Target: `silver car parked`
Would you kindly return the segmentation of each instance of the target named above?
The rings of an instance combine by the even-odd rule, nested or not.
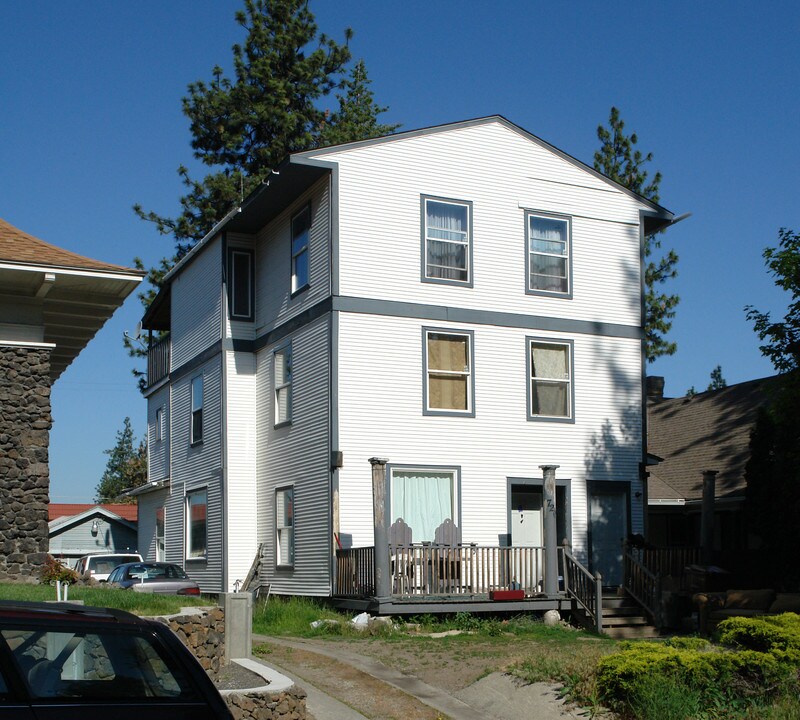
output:
[[[135,562],[117,566],[109,576],[107,582],[125,589],[131,589],[138,592],[186,595],[200,595],[199,585],[188,577],[183,569],[174,564],[159,562]]]

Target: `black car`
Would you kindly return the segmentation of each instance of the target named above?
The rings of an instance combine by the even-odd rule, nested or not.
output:
[[[31,603],[0,601],[0,719],[29,720],[161,720],[232,720],[232,716],[214,685],[191,653],[165,625],[118,610],[87,607],[65,603]]]

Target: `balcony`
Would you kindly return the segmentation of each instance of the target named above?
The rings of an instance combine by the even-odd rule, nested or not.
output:
[[[147,361],[147,386],[151,387],[169,374],[170,366],[171,344],[171,339],[168,334],[148,348]]]

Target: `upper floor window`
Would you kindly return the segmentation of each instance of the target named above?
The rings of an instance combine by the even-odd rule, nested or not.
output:
[[[186,519],[187,559],[205,559],[207,552],[207,489],[188,493],[186,497]]]
[[[425,412],[432,414],[457,414],[474,416],[474,392],[472,380],[472,332],[453,333],[425,330]]]
[[[532,293],[542,293],[564,295],[569,295],[571,291],[570,272],[571,267],[570,250],[570,223],[568,219],[548,216],[529,214],[527,218],[528,240],[527,267],[528,273],[528,291]]]
[[[311,209],[309,205],[292,218],[291,225],[291,292],[296,293],[309,285],[309,232],[311,224]]]
[[[423,280],[472,286],[471,214],[472,204],[468,202],[443,200],[423,197],[422,201],[423,209]]]
[[[572,343],[547,342],[536,339],[528,339],[529,389],[529,419],[571,420],[573,416],[572,360]]]
[[[155,419],[155,441],[159,442],[163,440],[163,419],[164,411],[163,407],[156,408]]]
[[[231,319],[254,320],[254,252],[249,249],[232,247],[228,249],[228,271],[227,276],[229,311]]]
[[[275,404],[275,426],[286,423],[291,422],[292,410],[292,395],[291,391],[292,379],[292,357],[291,344],[275,351],[273,357]]]
[[[192,379],[191,384],[191,428],[190,435],[192,444],[201,442],[203,438],[203,376],[201,375]]]

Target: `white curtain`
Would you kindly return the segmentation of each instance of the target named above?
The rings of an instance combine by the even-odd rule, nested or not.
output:
[[[431,201],[426,202],[427,276],[467,281],[467,271],[468,211],[467,206]]]
[[[413,542],[433,541],[436,528],[446,519],[453,519],[453,474],[448,472],[393,471],[391,481],[391,507],[392,523],[401,517],[412,530]]]

